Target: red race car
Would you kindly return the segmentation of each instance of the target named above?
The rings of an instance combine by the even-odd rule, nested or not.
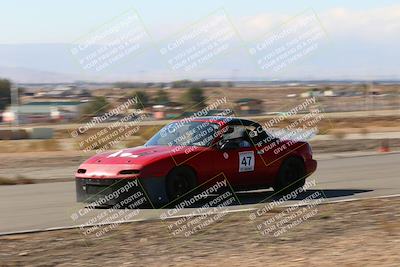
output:
[[[304,185],[306,177],[313,173],[316,169],[317,163],[312,157],[311,146],[306,142],[279,139],[270,134],[258,123],[250,120],[230,117],[201,117],[175,121],[165,126],[157,133],[143,146],[95,155],[83,163],[75,173],[77,198],[78,202],[92,203],[101,200],[98,204],[103,205],[115,205],[122,198],[128,198],[135,193],[129,189],[136,188],[142,189],[151,202],[156,206],[163,205],[180,197],[198,186],[206,183],[221,173],[234,190],[258,189],[271,187],[278,192],[290,192]]]

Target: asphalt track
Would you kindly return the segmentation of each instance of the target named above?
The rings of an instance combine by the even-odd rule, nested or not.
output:
[[[318,171],[308,178],[308,182],[315,180],[316,185],[303,194],[298,196],[296,200],[289,201],[288,204],[300,201],[318,190],[322,190],[326,201],[336,201],[384,196],[400,194],[400,153],[372,155],[346,158],[326,159],[319,160]],[[4,233],[72,226],[86,223],[87,217],[73,221],[70,216],[85,206],[75,202],[75,184],[71,182],[50,183],[27,185],[5,186],[0,187],[0,234]],[[240,210],[249,210],[256,207],[264,206],[260,201],[269,202],[274,198],[272,190],[263,190],[254,192],[238,193],[238,198],[243,205],[230,206],[229,209],[233,211]],[[145,209],[130,220],[144,220],[159,219],[164,210]],[[181,211],[179,215],[191,214],[192,209],[186,209]],[[93,213],[99,213],[103,210],[94,210]]]

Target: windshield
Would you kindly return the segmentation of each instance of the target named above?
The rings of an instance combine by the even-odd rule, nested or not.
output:
[[[210,146],[214,138],[217,133],[219,128],[218,124],[207,122],[191,121],[187,122],[183,121],[179,121],[168,124],[164,127],[148,141],[145,145],[146,146],[166,145],[167,146],[195,146],[206,147]]]

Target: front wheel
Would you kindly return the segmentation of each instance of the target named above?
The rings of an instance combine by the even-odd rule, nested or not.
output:
[[[191,168],[187,167],[178,167],[171,171],[167,178],[166,183],[166,187],[167,195],[170,202],[184,195],[196,187],[196,176],[194,172]]]
[[[278,178],[273,188],[275,192],[282,194],[286,194],[291,192],[305,185],[305,171],[304,164],[302,160],[298,158],[289,158],[283,162],[279,171]]]

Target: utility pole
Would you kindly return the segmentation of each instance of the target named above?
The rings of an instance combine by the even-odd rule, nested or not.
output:
[[[369,87],[368,83],[364,83],[366,84],[363,84],[364,94],[364,109],[365,111],[369,111],[368,101]]]
[[[369,88],[371,101],[372,111],[372,115],[376,114],[375,113],[375,98],[376,96],[374,90],[374,86],[373,81],[370,82],[370,86]]]
[[[231,78],[231,85],[232,87],[236,87],[236,83],[235,82],[237,78],[239,70],[237,69],[232,69]]]
[[[11,83],[11,104],[12,110],[15,110],[13,124],[14,127],[18,127],[19,125],[19,95],[18,85],[15,83]]]

